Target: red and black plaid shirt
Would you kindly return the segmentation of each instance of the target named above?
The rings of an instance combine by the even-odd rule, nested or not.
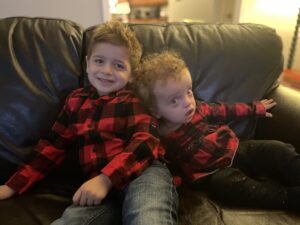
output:
[[[159,147],[159,141],[156,129],[158,123],[147,112],[133,93],[125,89],[109,95],[99,96],[95,88],[90,86],[83,89],[78,89],[74,91],[67,97],[66,102],[57,120],[54,124],[47,139],[43,139],[39,141],[36,147],[36,155],[31,162],[20,167],[18,171],[12,176],[6,184],[18,192],[21,193],[25,191],[35,182],[41,179],[54,167],[61,163],[64,159],[69,144],[76,140],[79,147],[79,158],[87,178],[91,178],[101,173],[107,174],[115,188],[122,188],[131,180],[140,174],[142,170],[146,168],[152,160],[161,156],[163,149]]]
[[[162,141],[167,150],[166,155],[166,159],[170,164],[169,166],[174,176],[174,180],[175,184],[180,185],[183,179],[190,182],[213,173],[220,168],[231,166],[234,156],[238,146],[238,139],[235,134],[225,123],[226,122],[233,119],[251,116],[265,116],[265,108],[260,102],[254,103],[250,105],[242,103],[230,104],[210,104],[203,102],[197,102],[197,109],[194,116],[191,121],[174,132],[163,137]]]

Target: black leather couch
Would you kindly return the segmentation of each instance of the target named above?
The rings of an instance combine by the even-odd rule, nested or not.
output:
[[[277,139],[294,144],[300,151],[299,135],[300,131],[300,93],[282,86],[277,81],[283,68],[282,43],[274,30],[265,26],[253,24],[243,24],[235,25],[225,24],[173,23],[175,24],[156,25],[131,24],[143,46],[144,54],[168,48],[172,48],[180,52],[185,59],[192,75],[195,95],[199,98],[209,101],[248,102],[266,97],[273,98],[279,103],[273,111],[274,118],[256,121],[233,121],[231,125],[242,138]],[[30,159],[33,147],[39,138],[46,134],[56,117],[68,92],[85,84],[85,66],[84,59],[87,43],[94,27],[86,29],[74,22],[60,19],[15,17],[0,19],[0,180],[2,184],[14,172],[19,164]],[[72,195],[82,180],[82,176],[76,152],[71,150],[64,163],[46,178],[21,196],[17,196],[8,200],[0,201],[0,224],[9,225],[46,225],[61,215],[65,207],[70,204]],[[300,216],[279,210],[244,208],[221,204],[211,199],[205,190],[197,190],[183,186],[180,191],[180,220],[182,225],[292,225],[300,224]]]

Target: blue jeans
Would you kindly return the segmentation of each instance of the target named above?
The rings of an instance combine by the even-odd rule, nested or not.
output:
[[[171,174],[165,165],[158,161],[154,161],[152,165],[147,168],[139,177],[132,181],[126,189],[122,193],[112,192],[106,197],[100,205],[92,206],[77,206],[71,205],[65,210],[61,218],[54,221],[51,225],[121,225],[122,205],[123,197],[125,193],[123,205],[123,225],[173,225],[177,224],[177,219],[178,197],[176,189],[173,184]]]
[[[58,219],[54,221],[51,225],[121,225],[121,208],[122,202],[113,194],[117,193],[112,192],[104,199],[100,205],[90,206],[80,206],[72,205],[66,208],[62,216]]]
[[[177,191],[173,183],[172,177],[169,171],[165,165],[159,161],[155,161],[144,173],[129,184],[123,204],[123,213],[122,217],[123,221],[123,225],[177,225],[178,196]]]

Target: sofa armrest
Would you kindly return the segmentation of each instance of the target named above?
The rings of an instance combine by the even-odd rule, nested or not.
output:
[[[256,134],[256,139],[274,139],[293,144],[299,153],[300,151],[300,143],[299,139],[300,133],[300,92],[284,86],[280,85],[276,89],[269,94],[266,98],[273,98],[277,102],[277,106],[271,111],[273,114],[273,118],[260,119],[257,125]]]

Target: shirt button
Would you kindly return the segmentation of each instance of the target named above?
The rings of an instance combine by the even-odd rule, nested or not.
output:
[[[151,127],[156,128],[158,127],[154,124],[151,124]]]

